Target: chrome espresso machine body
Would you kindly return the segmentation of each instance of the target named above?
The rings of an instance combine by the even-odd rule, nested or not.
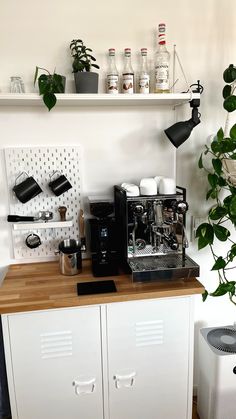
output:
[[[186,249],[188,245],[185,229],[185,218],[188,207],[186,200],[186,189],[177,186],[176,193],[172,195],[138,196],[127,196],[125,189],[116,185],[114,188],[115,212],[115,217],[117,225],[117,235],[118,247],[122,265],[131,273],[132,271],[133,281],[145,281],[199,276],[199,266],[190,258],[186,254]]]

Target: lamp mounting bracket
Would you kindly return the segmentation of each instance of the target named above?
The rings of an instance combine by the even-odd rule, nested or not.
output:
[[[199,107],[200,105],[200,99],[193,99],[188,103],[190,103],[190,107],[195,108]]]

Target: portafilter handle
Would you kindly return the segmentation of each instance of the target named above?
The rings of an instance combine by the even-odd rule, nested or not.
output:
[[[84,216],[84,212],[81,208],[79,214],[79,229],[81,245],[81,251],[86,251],[86,244],[85,231]]]

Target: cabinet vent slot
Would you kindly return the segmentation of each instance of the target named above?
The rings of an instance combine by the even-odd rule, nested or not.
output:
[[[153,321],[138,322],[135,324],[135,328],[136,346],[138,347],[143,346],[156,345],[163,344],[163,340],[164,330],[163,320],[157,320]]]
[[[45,333],[40,335],[41,351],[41,355],[42,359],[54,358],[72,356],[72,332],[70,331],[61,331],[63,332],[59,332]]]

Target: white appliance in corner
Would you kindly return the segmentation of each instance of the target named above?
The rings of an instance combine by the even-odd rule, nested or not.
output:
[[[236,419],[236,329],[232,326],[226,326],[224,327],[204,328],[200,330],[199,353],[199,377],[198,394],[197,409],[200,419]]]

